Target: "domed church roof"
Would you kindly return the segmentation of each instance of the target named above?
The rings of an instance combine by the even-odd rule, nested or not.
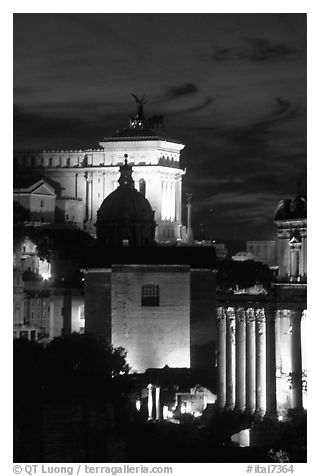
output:
[[[307,218],[307,202],[306,198],[302,195],[298,194],[295,198],[291,200],[289,199],[281,200],[277,206],[274,215],[274,221],[298,220]]]
[[[98,240],[110,246],[149,246],[154,244],[154,236],[155,228],[154,213],[148,200],[139,192],[134,187],[134,182],[132,178],[132,168],[127,161],[127,155],[125,155],[125,160],[124,165],[120,167],[119,187],[106,197],[102,203],[97,213],[97,218],[96,227]]]

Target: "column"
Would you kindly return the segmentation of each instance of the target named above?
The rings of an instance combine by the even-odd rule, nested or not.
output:
[[[170,195],[171,190],[171,186],[170,179],[167,179],[167,189],[166,194],[167,206],[166,204],[167,213],[166,211],[167,220],[170,220],[171,216],[171,211],[170,207],[171,203],[171,193]]]
[[[236,397],[235,408],[240,412],[244,411],[246,402],[245,399],[245,372],[246,366],[245,343],[246,339],[245,332],[245,312],[243,308],[238,308],[236,311]]]
[[[233,410],[235,405],[235,340],[235,317],[234,308],[227,308],[226,333],[226,410]]]
[[[275,342],[275,321],[277,313],[277,309],[269,307],[265,309],[266,315],[266,417],[273,418],[277,416],[276,382],[276,356],[275,349],[276,351]]]
[[[255,374],[255,368],[256,364],[255,357],[255,316],[254,309],[250,308],[246,310],[246,412],[252,415],[255,409],[255,393],[256,389]]]
[[[218,381],[218,391],[217,402],[220,409],[224,409],[226,402],[226,315],[224,307],[217,307],[218,339],[218,350],[217,359]]]
[[[177,221],[181,222],[181,191],[182,179],[183,178],[179,177],[178,178],[175,183],[176,183],[176,197],[175,202],[176,208],[175,212]]]
[[[302,310],[290,310],[290,321],[292,330],[291,339],[291,349],[292,371],[292,406],[294,410],[301,411],[303,407],[302,402],[302,368],[301,345],[301,322]]]
[[[156,387],[155,391],[156,407],[156,420],[160,421],[160,387]]]
[[[167,219],[167,183],[165,178],[163,181],[163,187],[162,191],[163,195],[163,215],[162,219],[165,220]]]
[[[165,219],[164,218],[164,180],[161,180],[161,220]]]
[[[266,406],[266,342],[265,315],[263,309],[257,309],[256,312],[256,412],[258,416],[263,416],[265,412]]]
[[[147,388],[148,388],[148,420],[152,420],[153,419],[152,415],[153,407],[153,398],[152,391],[153,387],[152,384],[149,384]]]
[[[92,173],[86,172],[85,176],[86,178],[86,220],[89,221],[92,219]]]
[[[170,182],[171,198],[170,203],[170,207],[171,211],[170,213],[172,221],[176,220],[175,219],[175,191],[174,184],[175,186],[174,179],[171,179]]]
[[[169,220],[170,218],[170,183],[168,177],[166,180],[166,219]]]

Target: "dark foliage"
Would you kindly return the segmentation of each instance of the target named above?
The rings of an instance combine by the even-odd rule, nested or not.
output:
[[[118,348],[114,349],[106,344],[103,338],[99,339],[89,334],[78,334],[74,333],[65,337],[60,337],[53,340],[46,349],[45,356],[45,366],[47,371],[45,382],[45,387],[48,395],[55,396],[60,398],[65,396],[97,398],[112,400],[116,398],[119,389],[117,379],[122,374],[128,373],[129,368],[126,362],[126,351],[122,348]]]
[[[27,339],[22,338],[14,340],[13,345],[13,395],[14,401],[27,401],[37,399],[39,399],[40,393],[42,389],[43,375],[43,369],[44,349],[40,344],[28,341]]]
[[[226,291],[230,289],[235,289],[237,284],[240,289],[247,288],[256,284],[261,284],[268,290],[271,288],[274,277],[273,273],[268,266],[262,263],[250,260],[242,262],[239,262],[231,260],[218,261],[218,265],[217,284],[222,291]]]
[[[126,362],[126,351],[122,348],[113,348],[107,345],[104,340],[88,334],[80,334],[75,333],[62,337],[56,338],[45,348],[36,343],[32,343],[25,339],[14,340],[14,400],[20,401],[30,398],[39,400],[44,399],[60,399],[72,397],[100,398],[113,400],[125,390],[127,384],[118,381],[120,375],[128,373],[129,368]]]
[[[29,237],[37,246],[37,252],[40,259],[45,259],[50,262],[52,257],[50,253],[54,250],[67,256],[71,253],[72,257],[81,257],[85,248],[91,246],[95,241],[91,235],[79,229],[73,228],[57,228],[53,226],[33,227],[17,226],[14,227],[14,238],[16,243],[22,242],[25,237]]]

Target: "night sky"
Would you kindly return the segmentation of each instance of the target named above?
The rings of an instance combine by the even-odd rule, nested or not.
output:
[[[306,16],[301,14],[14,14],[14,145],[16,149],[77,148],[98,147],[99,140],[126,126],[130,116],[136,112],[136,106],[130,94],[146,95],[148,102],[144,109],[147,115],[164,115],[164,127],[159,133],[179,140],[185,144],[181,164],[187,171],[184,180],[184,192],[193,192],[195,232],[203,222],[206,233],[217,239],[273,239],[276,233],[272,218],[275,207],[280,199],[293,197],[297,192],[297,182],[305,190],[306,182]]]

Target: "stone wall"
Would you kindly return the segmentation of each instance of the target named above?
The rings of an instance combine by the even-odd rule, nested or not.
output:
[[[161,368],[167,365],[171,367],[190,367],[190,272],[188,266],[145,266],[135,265],[124,266],[113,266],[112,271],[112,343],[115,347],[122,346],[128,351],[127,361],[134,371],[143,372],[148,368]],[[141,306],[141,299],[142,285],[153,284],[159,286],[159,306]]]

